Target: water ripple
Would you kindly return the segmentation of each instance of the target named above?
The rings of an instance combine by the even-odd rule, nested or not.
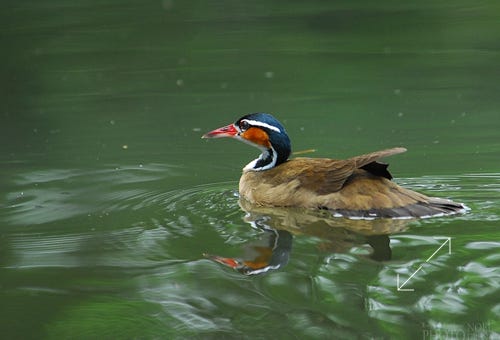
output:
[[[19,174],[14,180],[17,189],[6,194],[6,220],[13,225],[36,225],[69,218],[84,214],[89,214],[108,209],[118,209],[130,206],[124,203],[134,199],[136,203],[135,209],[142,208],[139,202],[155,193],[143,188],[128,188],[132,183],[144,187],[147,183],[160,180],[168,174],[173,175],[176,170],[169,165],[149,164],[148,165],[130,166],[100,170],[89,171],[73,169],[60,169],[42,170]]]
[[[237,182],[214,183],[171,190],[160,190],[170,168],[161,164],[99,171],[65,170],[44,171],[21,174],[16,178],[15,189],[8,193],[4,216],[10,232],[2,235],[3,269],[13,270],[42,269],[45,273],[64,273],[73,279],[58,284],[32,283],[22,285],[19,289],[33,292],[66,295],[79,291],[112,293],[120,297],[109,302],[93,301],[72,310],[67,321],[76,323],[79,316],[104,315],[108,308],[129,312],[143,307],[122,305],[121,298],[130,296],[155,311],[149,320],[170,331],[167,335],[213,334],[244,337],[252,332],[256,323],[260,325],[288,324],[282,336],[292,337],[298,334],[314,337],[327,337],[332,334],[349,339],[357,334],[357,321],[371,325],[372,335],[384,335],[386,329],[407,329],[422,334],[422,320],[426,320],[426,327],[435,330],[439,321],[449,329],[455,329],[456,318],[464,320],[481,305],[487,305],[499,292],[498,250],[500,246],[493,233],[498,216],[500,174],[403,179],[408,186],[436,196],[448,195],[471,206],[473,211],[463,216],[417,221],[409,227],[379,228],[375,231],[389,231],[393,260],[373,261],[365,256],[364,248],[352,231],[363,231],[364,236],[374,232],[375,223],[353,226],[318,223],[318,216],[310,216],[305,211],[273,210],[243,211],[238,203]],[[266,275],[250,277],[240,275],[203,258],[202,253],[213,249],[236,257],[248,243],[263,235],[248,226],[253,222],[287,226],[294,235],[293,256],[287,267]],[[440,245],[437,236],[453,236],[453,253],[440,252],[420,270],[407,286],[414,292],[399,292],[396,286],[396,274],[408,279]],[[498,309],[487,307],[490,318],[498,314]]]

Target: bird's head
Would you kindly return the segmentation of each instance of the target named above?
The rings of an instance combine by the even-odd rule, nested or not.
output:
[[[270,114],[264,113],[252,113],[242,117],[235,122],[226,126],[211,131],[202,136],[202,138],[211,138],[232,137],[261,149],[262,153],[258,158],[248,164],[244,169],[257,171],[260,170],[266,170],[285,162],[289,157],[291,150],[291,145],[290,140],[284,128],[280,122]]]

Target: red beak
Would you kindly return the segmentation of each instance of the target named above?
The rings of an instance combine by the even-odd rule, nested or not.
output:
[[[214,261],[231,268],[236,269],[241,265],[236,259],[232,258],[228,258],[217,256],[218,255],[203,254],[204,256],[205,257],[209,259]]]
[[[230,125],[225,126],[214,130],[207,133],[202,136],[202,138],[214,138],[229,137],[233,137],[238,134],[238,130],[235,128],[234,124],[230,124]]]

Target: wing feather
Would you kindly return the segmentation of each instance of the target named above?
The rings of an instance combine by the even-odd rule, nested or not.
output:
[[[355,162],[357,168],[361,168],[366,165],[373,162],[383,158],[398,154],[403,153],[407,151],[407,149],[402,147],[396,147],[398,148],[393,148],[374,152],[353,157],[349,159]]]
[[[376,162],[378,159],[405,152],[406,148],[392,148],[358,156],[343,160],[339,160],[323,158],[295,158],[283,163],[276,167],[265,171],[245,171],[240,182],[240,191],[244,192],[243,196],[247,196],[246,191],[250,189],[255,196],[266,195],[265,191],[271,188],[282,188],[284,196],[293,195],[292,191],[298,188],[305,191],[321,195],[329,194],[341,190],[346,182],[354,172],[361,168],[375,175],[390,178],[390,175],[386,169],[387,165]],[[263,190],[256,190],[259,186]],[[274,191],[272,195],[277,195]]]

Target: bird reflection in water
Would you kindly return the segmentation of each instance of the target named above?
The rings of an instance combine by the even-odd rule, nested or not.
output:
[[[318,245],[322,251],[337,253],[344,253],[356,246],[367,244],[371,247],[371,253],[367,256],[374,261],[387,261],[391,259],[391,252],[389,235],[406,230],[408,223],[413,219],[392,219],[384,218],[369,220],[357,220],[333,217],[328,211],[313,211],[306,209],[256,206],[241,198],[239,204],[246,213],[244,220],[254,228],[262,231],[261,236],[258,240],[250,241],[244,245],[243,256],[236,258],[232,258],[209,254],[203,254],[209,259],[247,275],[261,274],[284,267],[288,262],[292,248],[293,235],[305,235],[317,237],[323,241]]]
[[[256,227],[262,229],[264,232],[261,239],[249,242],[244,247],[244,254],[242,258],[231,258],[214,255],[205,254],[206,257],[216,262],[232,268],[245,275],[250,275],[261,274],[273,270],[279,269],[287,264],[291,252],[293,236],[289,231],[283,230],[279,230],[268,228],[263,228],[259,225],[255,224]]]

